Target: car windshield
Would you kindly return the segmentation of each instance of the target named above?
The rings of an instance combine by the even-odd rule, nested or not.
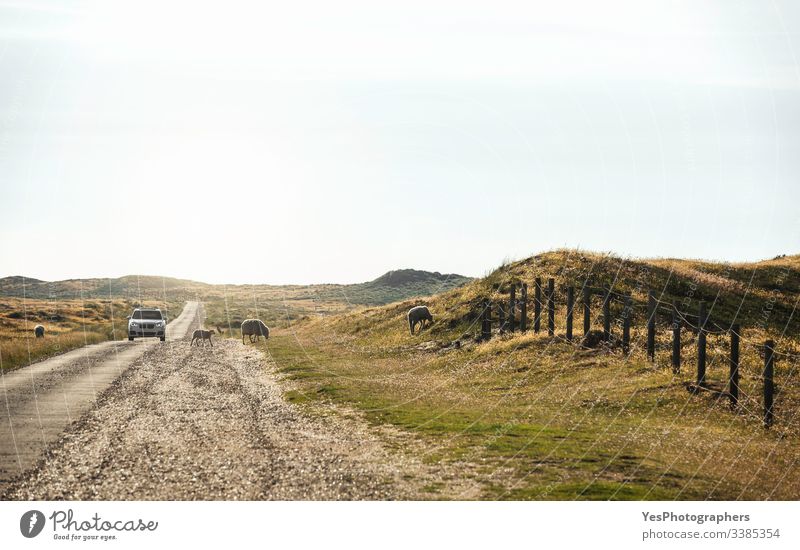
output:
[[[156,320],[162,320],[162,317],[160,311],[135,311],[132,317],[133,319]]]

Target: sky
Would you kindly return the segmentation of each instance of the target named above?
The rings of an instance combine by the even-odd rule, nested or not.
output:
[[[501,263],[554,248],[573,247],[634,257],[683,257],[745,262],[800,252],[800,3],[762,1],[614,2],[473,2],[465,1],[339,2],[0,1],[0,276],[23,275],[46,280],[138,274],[164,275],[215,283],[343,283],[367,281],[391,269],[411,267],[480,277]]]

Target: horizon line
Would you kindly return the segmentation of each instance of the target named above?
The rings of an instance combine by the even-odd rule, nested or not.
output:
[[[474,279],[481,278],[481,275],[466,275],[458,273],[447,273],[437,270],[433,270],[407,267],[389,269],[372,278],[365,281],[351,282],[280,282],[209,282],[178,276],[161,274],[131,273],[114,276],[67,277],[69,278],[48,280],[26,275],[6,275],[0,276],[0,280],[12,278],[21,278],[43,283],[60,283],[74,281],[98,280],[102,279],[113,280],[129,277],[145,277],[180,280],[212,286],[273,286],[277,287],[296,286],[319,286],[332,285],[339,286],[363,284],[373,281],[393,271],[410,270],[432,273],[438,273],[444,276],[456,276]],[[724,260],[693,257],[658,256],[644,256],[624,255],[611,251],[602,251],[584,250],[579,247],[574,248],[560,247],[543,251],[519,258],[505,258],[492,271],[507,264],[520,261],[550,252],[570,251],[616,257],[623,260],[632,261],[678,260],[689,261],[699,261],[722,264],[739,265],[755,264],[787,257],[799,256],[800,252],[789,254],[778,254],[774,256],[751,260]]]

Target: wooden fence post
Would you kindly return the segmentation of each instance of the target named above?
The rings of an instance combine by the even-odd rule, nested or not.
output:
[[[534,332],[537,333],[540,331],[541,313],[541,308],[542,304],[541,299],[541,280],[538,276],[535,280],[534,310]]]
[[[773,411],[774,397],[774,340],[766,340],[764,347],[764,427],[768,428],[773,425],[774,417]]]
[[[584,312],[583,327],[583,331],[585,337],[590,329],[590,311],[591,293],[591,289],[586,285],[583,290],[583,306]]]
[[[672,364],[673,372],[676,374],[680,373],[680,362],[681,332],[680,334],[681,324],[678,314],[678,310],[675,304],[673,304],[672,323],[673,338],[672,345]]]
[[[484,340],[489,340],[491,337],[491,310],[492,304],[490,300],[486,299],[483,302],[482,322],[481,333],[481,338]]]
[[[699,306],[698,325],[697,364],[697,384],[700,388],[705,384],[706,370],[706,335],[705,331],[706,317],[706,306],[704,302],[700,302]]]
[[[509,295],[508,325],[509,331],[513,333],[516,329],[516,284],[512,284],[510,288]]]
[[[554,320],[555,313],[554,296],[554,278],[548,278],[548,336],[554,336],[555,321]]]
[[[738,404],[739,390],[739,353],[740,325],[735,323],[731,328],[730,359],[729,394],[731,408],[736,408]]]
[[[647,356],[650,361],[653,362],[655,358],[655,336],[656,314],[656,308],[655,293],[652,291],[648,291],[648,307],[647,330]]]
[[[525,332],[527,329],[527,283],[522,283],[521,292],[520,317],[520,331]]]
[[[622,345],[623,353],[628,356],[630,352],[630,330],[632,310],[632,296],[626,296],[625,301],[623,317],[623,324]]]
[[[566,337],[568,341],[572,341],[573,335],[573,320],[574,298],[574,287],[570,286],[567,290],[567,307],[566,330]]]
[[[611,324],[610,307],[611,295],[610,290],[606,290],[604,294],[604,299],[602,307],[603,317],[604,317],[603,324],[603,340],[606,342],[610,341],[610,322]]]
[[[498,319],[499,333],[501,334],[505,333],[506,329],[506,321],[505,316],[504,305],[503,300],[500,300],[497,305],[498,313]]]

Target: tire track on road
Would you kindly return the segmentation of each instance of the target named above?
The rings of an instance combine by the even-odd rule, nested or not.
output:
[[[120,377],[130,365],[159,343],[156,339],[136,342],[107,342],[78,349],[2,375],[4,383],[0,386],[6,406],[6,417],[0,426],[0,493],[16,478],[35,466],[42,459],[48,446],[58,439],[65,429],[80,418],[96,404],[100,395]],[[202,310],[196,302],[188,302],[179,316],[167,326],[168,338],[183,338]]]
[[[364,420],[354,414],[346,418],[329,409],[320,417],[284,400],[273,363],[257,350],[230,339],[216,342],[213,348],[190,347],[187,341],[171,342],[147,351],[108,390],[93,409],[67,431],[35,469],[18,478],[3,497],[8,499],[187,500],[342,500],[414,498],[430,473],[416,460],[389,450]]]

